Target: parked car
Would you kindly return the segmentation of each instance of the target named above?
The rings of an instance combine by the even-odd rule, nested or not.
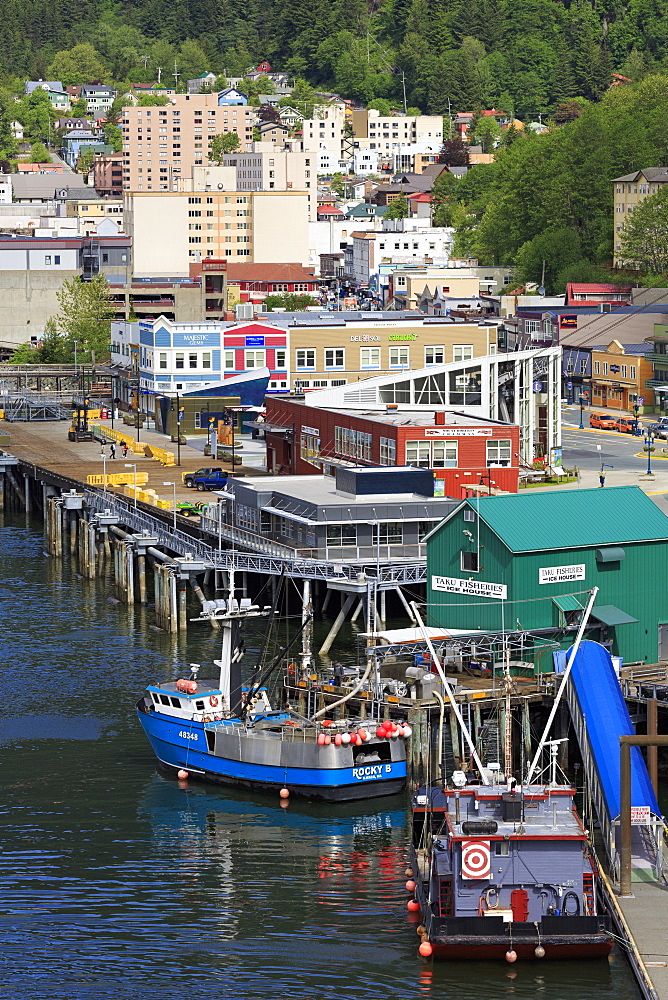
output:
[[[668,438],[668,417],[660,417],[659,420],[652,424],[648,425],[647,430],[656,437],[663,438]]]
[[[641,433],[638,422],[635,418],[619,417],[614,422],[614,429],[616,429],[622,433],[628,433],[634,435]]]
[[[591,413],[589,422],[591,427],[594,427],[604,429],[615,429],[615,418],[612,414],[600,413]]]
[[[223,472],[222,467],[204,467],[192,472],[186,472],[182,474],[182,480],[186,487],[190,488],[194,487],[196,477],[205,477],[219,472]]]
[[[199,491],[211,490],[224,488],[227,484],[227,473],[221,469],[217,469],[211,471],[207,476],[195,476],[193,480],[194,487]]]

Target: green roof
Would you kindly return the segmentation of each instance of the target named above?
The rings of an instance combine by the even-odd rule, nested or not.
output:
[[[588,547],[668,539],[668,517],[637,485],[626,486],[525,493],[466,500],[466,505],[479,510],[480,517],[511,551],[517,552]]]

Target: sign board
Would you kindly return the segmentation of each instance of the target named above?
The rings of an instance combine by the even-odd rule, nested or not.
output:
[[[462,840],[461,873],[463,880],[488,880],[491,876],[491,842],[480,840]]]
[[[585,580],[586,568],[585,564],[575,564],[563,566],[539,568],[539,584],[549,584],[569,582],[579,580]]]
[[[254,335],[245,337],[245,347],[265,347],[265,336]]]
[[[507,596],[507,589],[506,585],[481,581],[468,580],[432,575],[432,589],[443,592],[467,594],[501,600],[505,600]]]
[[[639,406],[645,405],[644,404],[644,397],[638,396],[636,401]]]
[[[644,826],[649,825],[651,819],[650,814],[650,806],[631,806],[631,825]]]
[[[302,433],[314,436],[318,437],[320,433],[319,429],[305,425],[302,425],[301,429]]]
[[[560,315],[560,329],[570,329],[577,328],[578,324],[578,318],[577,314],[573,315]]]
[[[537,381],[533,383],[533,392],[537,394],[543,392],[543,383],[538,381]]]
[[[491,436],[494,432],[492,428],[469,428],[447,427],[433,427],[424,429],[425,438],[444,437],[450,438],[452,437],[475,436]]]

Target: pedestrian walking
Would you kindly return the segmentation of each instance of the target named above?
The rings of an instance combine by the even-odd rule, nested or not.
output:
[[[110,453],[111,459],[115,459],[116,455],[116,446],[115,442],[112,441],[110,445]]]
[[[602,489],[605,485],[605,473],[601,472],[599,476],[599,485]]]
[[[122,447],[123,456],[124,460],[127,456],[128,448],[127,442],[123,440],[121,448]]]

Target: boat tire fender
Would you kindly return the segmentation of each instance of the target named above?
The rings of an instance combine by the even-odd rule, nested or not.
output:
[[[219,699],[215,695],[211,695],[208,700],[211,707],[216,707],[218,704]]]

